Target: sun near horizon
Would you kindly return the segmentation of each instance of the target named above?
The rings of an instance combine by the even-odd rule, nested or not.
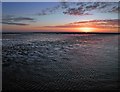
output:
[[[89,27],[82,27],[78,29],[80,30],[78,31],[87,33],[90,32],[94,32],[95,30],[95,28]]]

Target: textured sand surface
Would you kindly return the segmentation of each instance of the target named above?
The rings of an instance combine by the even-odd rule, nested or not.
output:
[[[97,90],[114,90],[118,89],[118,83],[117,85],[118,75],[118,35],[114,35],[90,34],[91,35],[85,34],[3,34],[3,41],[2,46],[3,48],[2,52],[3,64],[3,90],[88,90],[92,89]]]

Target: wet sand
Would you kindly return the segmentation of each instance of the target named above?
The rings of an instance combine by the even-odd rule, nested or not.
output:
[[[2,56],[3,62],[2,66],[3,70],[3,80],[2,84],[3,90],[42,90],[67,90],[65,91],[74,90],[118,90],[118,35],[106,34],[52,34],[3,34],[2,47]]]

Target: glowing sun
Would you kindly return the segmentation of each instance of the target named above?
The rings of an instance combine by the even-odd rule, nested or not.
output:
[[[80,29],[80,31],[88,33],[86,32],[93,32],[94,30],[94,28],[87,27],[78,28]]]

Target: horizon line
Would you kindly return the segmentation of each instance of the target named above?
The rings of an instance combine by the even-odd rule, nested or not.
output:
[[[40,33],[53,34],[120,34],[120,32],[2,32],[2,34],[9,33],[13,34],[16,33]]]

